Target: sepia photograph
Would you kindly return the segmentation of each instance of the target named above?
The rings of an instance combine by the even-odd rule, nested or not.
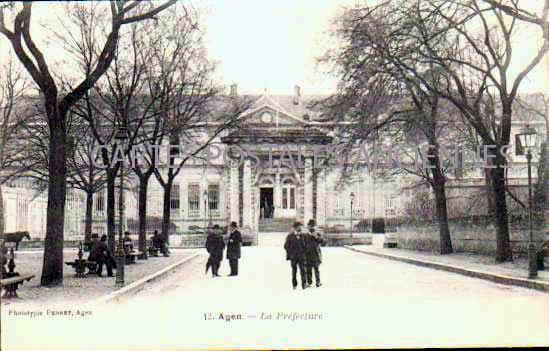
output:
[[[100,0],[91,1],[2,1],[0,10],[0,351],[125,351],[480,348],[549,346],[549,0]]]

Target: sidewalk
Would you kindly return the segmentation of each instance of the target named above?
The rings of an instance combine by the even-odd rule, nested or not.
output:
[[[455,253],[448,255],[440,255],[434,252],[417,251],[395,248],[382,248],[383,236],[374,239],[374,245],[362,245],[344,246],[348,249],[370,255],[399,261],[460,274],[496,282],[503,284],[520,286],[549,292],[549,268],[543,271],[538,271],[538,275],[537,279],[528,279],[528,262],[526,258],[515,258],[514,262],[496,263],[493,257],[469,253]]]
[[[77,278],[74,271],[71,267],[64,265],[63,270],[63,285],[49,288],[40,286],[43,256],[43,251],[17,251],[15,255],[16,271],[22,274],[32,274],[36,276],[29,282],[25,282],[17,291],[19,298],[11,299],[1,299],[2,306],[23,304],[27,305],[44,304],[65,304],[65,305],[86,303],[103,296],[113,293],[119,289],[115,285],[115,278],[106,277],[107,272],[105,267],[101,278],[94,275],[88,275],[84,278]],[[126,287],[166,268],[187,257],[191,256],[198,251],[191,249],[172,249],[170,257],[151,257],[147,260],[137,260],[137,264],[125,265],[125,283]],[[64,249],[64,261],[74,260],[77,252],[75,249]]]

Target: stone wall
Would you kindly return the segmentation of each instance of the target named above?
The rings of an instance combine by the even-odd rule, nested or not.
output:
[[[467,252],[491,255],[495,255],[496,245],[496,230],[493,225],[483,226],[466,226],[454,224],[450,224],[450,232],[452,240],[452,244],[455,252]],[[439,243],[439,229],[437,225],[414,226],[408,225],[401,225],[398,230],[397,236],[398,240],[398,247],[408,249],[424,251],[438,251]],[[526,256],[529,233],[528,228],[524,228],[510,229],[510,237],[513,254],[517,256]],[[545,236],[541,230],[534,230],[534,241],[540,246]]]

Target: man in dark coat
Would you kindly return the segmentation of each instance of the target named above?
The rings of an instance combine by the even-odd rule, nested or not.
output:
[[[229,260],[231,271],[230,276],[238,276],[238,261],[241,256],[241,249],[242,237],[241,233],[237,229],[237,223],[232,221],[229,228],[231,232],[228,239],[227,248],[227,259]]]
[[[107,239],[107,235],[102,235],[101,240],[97,242],[97,239],[92,236],[93,243],[92,244],[92,248],[88,257],[88,261],[95,261],[98,266],[96,271],[98,276],[101,277],[103,264],[105,264],[107,268],[107,273],[109,277],[113,277],[112,267],[113,269],[113,262],[114,260],[108,247],[106,243]]]
[[[215,277],[219,276],[218,272],[221,262],[223,258],[223,252],[225,245],[223,238],[220,233],[220,229],[219,225],[214,225],[211,231],[208,236],[205,244],[207,251],[210,255],[209,259],[211,263],[212,271],[212,276]]]
[[[319,287],[321,286],[319,269],[319,266],[322,261],[321,256],[320,245],[324,243],[324,241],[320,234],[315,232],[315,228],[316,222],[312,219],[307,223],[308,229],[308,233],[306,234],[305,245],[306,268],[307,274],[307,285],[310,286],[312,285],[312,276],[314,271],[316,286]]]
[[[159,234],[157,230],[155,230],[153,235],[151,239],[153,247],[157,248],[158,249],[162,252],[165,257],[169,257],[169,251],[166,244],[166,240]]]
[[[300,273],[303,290],[307,287],[306,282],[305,259],[305,234],[301,232],[301,228],[302,224],[296,221],[293,227],[295,229],[287,236],[285,241],[284,248],[286,251],[286,259],[291,261],[292,275],[292,285],[295,290],[298,284],[296,276],[298,266]]]

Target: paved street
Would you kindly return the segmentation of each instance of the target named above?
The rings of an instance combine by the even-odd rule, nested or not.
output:
[[[77,343],[81,349],[95,349],[102,346],[109,350],[169,350],[185,348],[237,348],[335,347],[442,346],[549,345],[549,294],[521,288],[500,285],[481,280],[363,255],[340,248],[323,248],[322,280],[324,285],[319,288],[291,290],[290,269],[281,247],[276,247],[278,241],[272,240],[265,246],[243,249],[239,277],[228,277],[228,261],[223,261],[218,279],[204,274],[205,254],[187,264],[183,269],[151,285],[123,304],[94,308],[94,316],[78,319],[33,319],[15,318],[9,321],[11,331],[33,330],[33,338],[19,339],[30,345],[49,343],[39,342],[42,337],[52,342]],[[49,333],[41,332],[40,323],[49,323]],[[300,318],[316,318],[305,320],[288,320],[295,311]],[[220,319],[220,312],[225,317],[232,314],[237,319],[229,321]],[[8,333],[5,338],[9,345],[16,335]],[[51,330],[58,330],[64,339],[55,338]],[[103,338],[90,338],[90,330]],[[59,328],[53,328],[51,323],[59,323]]]

